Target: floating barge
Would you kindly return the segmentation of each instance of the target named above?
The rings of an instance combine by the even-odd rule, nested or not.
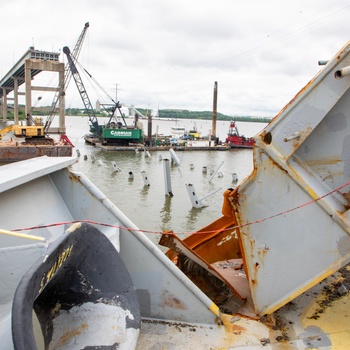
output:
[[[128,146],[118,145],[104,145],[96,138],[92,138],[85,137],[85,141],[90,144],[105,151],[137,151],[135,150],[142,151],[168,151],[172,149],[176,151],[226,151],[232,148],[225,144],[221,145],[215,145],[211,146],[207,145],[199,145],[201,144],[196,145],[196,141],[191,141],[191,146],[187,144],[176,146],[171,145],[163,146],[146,146],[142,144],[136,144]]]
[[[72,146],[63,144],[47,145],[26,145],[22,143],[7,141],[0,141],[0,163],[10,163],[25,160],[36,157],[44,156],[55,157],[72,157]]]

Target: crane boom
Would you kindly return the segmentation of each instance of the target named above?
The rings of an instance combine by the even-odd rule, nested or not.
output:
[[[70,69],[66,65],[65,71],[65,75],[63,84],[55,94],[52,106],[54,106],[53,107],[45,122],[44,129],[45,132],[49,132],[48,131],[51,125],[55,115],[57,114],[59,105],[59,99],[60,97],[68,87],[71,77],[71,73]],[[89,22],[86,22],[82,31],[78,39],[71,55],[72,55],[73,58],[75,62],[79,56],[82,46],[84,40],[86,35],[87,30],[89,27]]]
[[[95,134],[99,137],[101,136],[100,127],[99,129],[98,121],[93,108],[91,102],[87,93],[79,72],[76,66],[73,58],[69,48],[66,45],[63,49],[63,52],[66,54],[70,71],[74,79],[79,92],[85,107],[85,109],[89,116],[89,119],[95,130]]]

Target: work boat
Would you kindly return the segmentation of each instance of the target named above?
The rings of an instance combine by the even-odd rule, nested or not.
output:
[[[163,232],[160,243],[170,248],[165,254],[83,175],[70,169],[75,159],[41,157],[0,167],[1,242],[0,335],[2,349],[258,349],[350,349],[349,297],[350,271],[348,266],[350,254],[349,220],[350,158],[348,154],[350,127],[350,41],[292,100],[255,139],[253,151],[254,171],[234,189],[227,189],[223,194],[222,217],[181,241],[174,232]]]
[[[171,133],[173,137],[178,137],[182,136],[187,132],[184,126],[180,125],[176,120],[176,124],[171,127]]]
[[[248,138],[243,135],[240,135],[240,134],[236,125],[235,121],[231,121],[226,140],[224,141],[232,148],[253,148],[255,142],[253,138],[251,137]]]

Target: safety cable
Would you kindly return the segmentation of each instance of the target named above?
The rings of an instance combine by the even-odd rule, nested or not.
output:
[[[58,222],[55,223],[24,228],[12,229],[11,232],[25,231],[45,228],[64,225],[69,225],[80,222],[88,223],[93,225],[97,225],[116,228],[129,231],[148,233],[157,234],[164,234],[165,232],[155,231],[125,227],[118,225],[111,224],[99,222],[91,220],[76,220],[72,221]],[[350,185],[350,181],[341,186],[319,197],[300,205],[282,212],[260,219],[243,224],[229,227],[230,228],[222,229],[219,231],[232,231],[236,229],[256,224],[275,218],[279,216],[284,215],[312,204],[340,190],[345,187]],[[166,231],[166,234],[170,232],[174,234],[183,234],[187,235],[192,234],[208,234],[217,232],[218,230],[209,230],[211,231],[191,232],[180,232]]]

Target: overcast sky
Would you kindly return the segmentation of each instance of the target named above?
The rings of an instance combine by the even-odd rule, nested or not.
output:
[[[209,111],[213,108],[213,82],[218,81],[218,112],[231,115],[275,116],[322,67],[318,66],[318,60],[329,60],[350,40],[350,0],[295,0],[291,1],[271,0],[71,0],[14,0],[1,3],[1,35],[0,79],[4,76],[30,46],[43,50],[59,52],[65,46],[73,48],[86,22],[91,23],[79,58],[81,64],[113,98],[117,98],[122,103],[139,107],[166,109],[170,108]],[[83,107],[80,97],[72,79],[66,98],[66,107]],[[53,96],[43,97],[40,104],[49,104]],[[61,52],[60,60],[66,62],[66,56]],[[94,92],[88,91],[92,100]]]

